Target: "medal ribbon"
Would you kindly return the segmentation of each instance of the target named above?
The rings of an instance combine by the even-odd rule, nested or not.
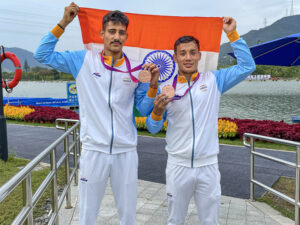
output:
[[[105,64],[103,56],[103,51],[100,55],[101,61],[104,67],[109,70],[112,71],[124,73],[129,73],[130,76],[132,81],[136,83],[140,82],[139,81],[136,77],[134,77],[131,73],[142,69],[142,64],[132,69],[131,68],[130,62],[127,56],[124,54],[126,65],[128,71],[122,71],[113,67],[109,66],[106,64]]]
[[[192,85],[185,91],[183,95],[176,95],[171,99],[175,100],[179,100],[185,96],[190,90],[199,78],[200,76],[200,74],[199,71]],[[172,86],[174,88],[174,92],[176,92],[177,80],[178,73],[174,78]]]

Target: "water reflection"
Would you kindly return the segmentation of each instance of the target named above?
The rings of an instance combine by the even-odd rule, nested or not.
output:
[[[291,115],[300,115],[300,82],[294,81],[277,81],[279,82],[267,81],[263,82],[259,81],[251,82],[247,81],[241,83],[226,93],[221,98],[220,110],[219,117],[243,118],[256,119],[262,120],[267,119],[280,121],[291,122]]]
[[[263,82],[259,81],[244,81],[230,90],[221,97],[220,111],[219,115],[220,117],[243,118],[257,119],[262,120],[267,119],[280,121],[283,120],[287,122],[291,122],[291,115],[300,115],[300,81],[280,81],[276,82],[268,81]],[[10,96],[15,97],[43,97],[66,98],[66,82],[25,82],[23,81],[16,87]],[[7,95],[4,91],[4,96],[8,96]]]
[[[291,115],[300,115],[300,96],[282,95],[284,96],[264,95],[242,95],[234,94],[232,95],[225,95],[221,97],[220,111],[219,116],[222,117],[240,118],[247,119],[245,118],[254,119],[265,120],[265,119],[278,121],[283,120],[286,122],[291,122]]]

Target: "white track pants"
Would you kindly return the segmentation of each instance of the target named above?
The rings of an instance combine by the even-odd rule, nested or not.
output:
[[[194,196],[195,201],[199,217],[202,225],[218,225],[218,219],[221,191],[220,186],[220,175],[218,167],[218,164],[214,164],[196,168],[189,168],[168,163],[166,170],[166,189],[168,201],[168,210],[169,214],[168,221],[168,225],[184,225],[190,200]]]
[[[137,191],[137,179],[138,159],[137,152],[135,151],[112,155],[94,151],[89,151],[83,150],[80,160],[79,185],[79,225],[94,225],[96,221],[102,199],[103,199],[108,179],[110,176],[110,181],[115,202],[120,220],[121,225],[136,225],[136,213]]]

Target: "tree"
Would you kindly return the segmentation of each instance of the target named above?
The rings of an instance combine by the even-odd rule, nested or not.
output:
[[[32,72],[37,73],[42,71],[47,70],[46,68],[37,66],[35,68],[34,66],[31,70]]]
[[[29,72],[30,70],[30,65],[29,67],[28,63],[26,58],[24,64],[23,69],[25,72]]]
[[[56,69],[52,69],[51,71],[53,74],[54,80],[58,80],[60,77],[59,73]]]

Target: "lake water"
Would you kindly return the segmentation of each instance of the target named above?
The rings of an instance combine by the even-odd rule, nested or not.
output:
[[[300,82],[298,81],[244,81],[230,90],[221,97],[220,112],[219,117],[244,118],[264,120],[266,119],[275,120],[283,120],[286,122],[291,122],[291,115],[300,115]]]
[[[291,115],[300,115],[300,81],[279,81],[275,82],[271,81],[244,81],[225,93],[221,98],[220,110],[219,117],[244,118],[264,120],[264,119],[275,120],[283,120],[286,122],[291,122]],[[21,81],[19,84],[9,96],[16,97],[42,97],[65,98],[67,97],[66,88],[66,82],[31,82]],[[8,96],[4,90],[4,96]]]

